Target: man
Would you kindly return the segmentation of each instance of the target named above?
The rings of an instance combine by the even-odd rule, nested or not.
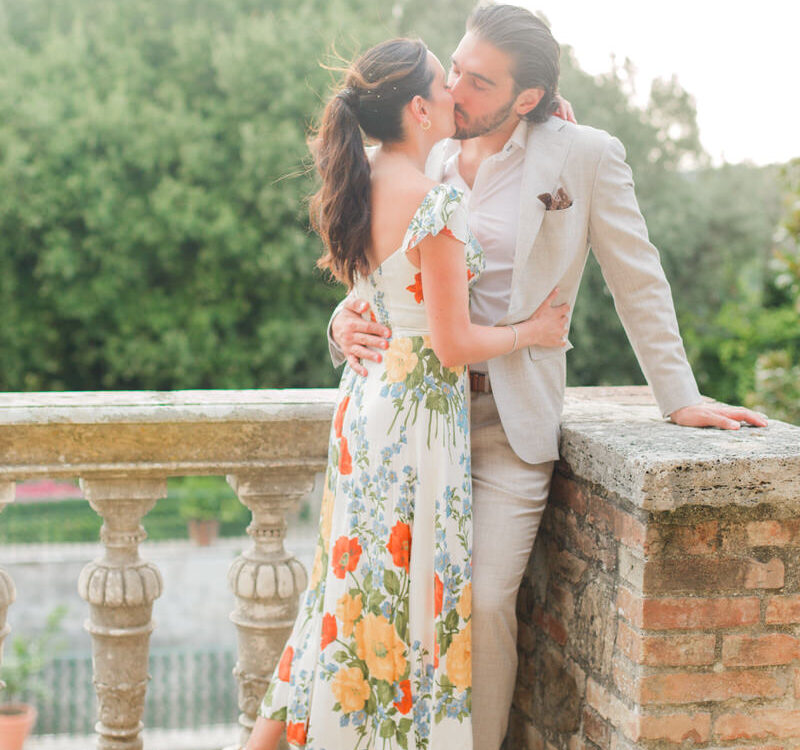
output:
[[[572,309],[590,244],[598,259],[622,321],[662,413],[678,424],[738,429],[741,421],[762,427],[767,423],[761,416],[742,408],[703,404],[682,345],[669,288],[634,195],[632,178],[621,143],[606,133],[550,117],[559,79],[559,47],[545,25],[526,9],[500,5],[477,9],[468,20],[466,33],[453,55],[448,83],[455,102],[456,136],[428,161],[428,175],[463,189],[469,198],[470,227],[486,253],[486,268],[471,293],[471,316],[476,323],[499,326],[525,319],[558,287],[557,303],[568,303]],[[547,499],[553,463],[557,458],[567,347],[524,349],[471,368],[472,405],[471,410],[473,490],[473,733],[475,750],[498,750],[505,735],[516,674],[516,597]],[[365,303],[348,299],[334,314],[331,325],[332,353],[337,364],[345,359],[364,375],[359,358],[379,359],[390,331],[367,320]]]

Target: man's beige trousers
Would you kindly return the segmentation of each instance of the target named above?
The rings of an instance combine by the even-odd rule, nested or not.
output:
[[[473,551],[472,714],[474,750],[499,750],[506,733],[517,672],[517,635],[516,602],[519,587],[531,553],[549,491],[553,462],[530,464],[523,462],[511,449],[505,435],[491,394],[471,394],[471,423],[473,496]]]

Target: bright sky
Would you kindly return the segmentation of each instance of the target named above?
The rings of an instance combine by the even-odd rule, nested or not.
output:
[[[800,155],[800,4],[797,0],[761,0],[752,4],[736,0],[668,0],[656,3],[645,0],[515,0],[534,11],[540,11],[548,18],[557,41],[572,46],[582,68],[593,75],[609,71],[612,53],[620,63],[628,56],[637,68],[637,94],[645,100],[652,78],[677,75],[681,85],[695,98],[701,141],[716,163],[748,161],[758,164],[787,161]]]

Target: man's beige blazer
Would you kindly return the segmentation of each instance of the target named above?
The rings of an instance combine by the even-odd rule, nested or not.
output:
[[[635,198],[632,176],[621,142],[607,133],[552,117],[543,124],[529,124],[520,202],[520,215],[508,313],[497,324],[515,323],[531,315],[556,285],[560,290],[556,302],[568,301],[572,310],[590,247],[594,252],[615,302],[616,309],[663,415],[667,415],[681,407],[702,401],[681,340],[669,286]],[[530,347],[488,361],[489,375],[500,418],[512,449],[526,462],[535,463],[557,459],[560,421],[564,394],[568,345],[561,349]],[[441,180],[444,163],[457,145],[446,141],[432,153],[426,169],[432,178]],[[569,209],[547,210],[538,196],[545,192],[553,194],[562,187],[573,201]],[[330,348],[335,365],[342,362],[341,352],[334,345]]]

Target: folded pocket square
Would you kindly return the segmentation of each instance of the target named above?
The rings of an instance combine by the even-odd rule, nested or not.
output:
[[[548,193],[541,193],[538,197],[544,204],[547,210],[561,210],[570,207],[573,202],[563,188],[558,188],[554,196]]]

